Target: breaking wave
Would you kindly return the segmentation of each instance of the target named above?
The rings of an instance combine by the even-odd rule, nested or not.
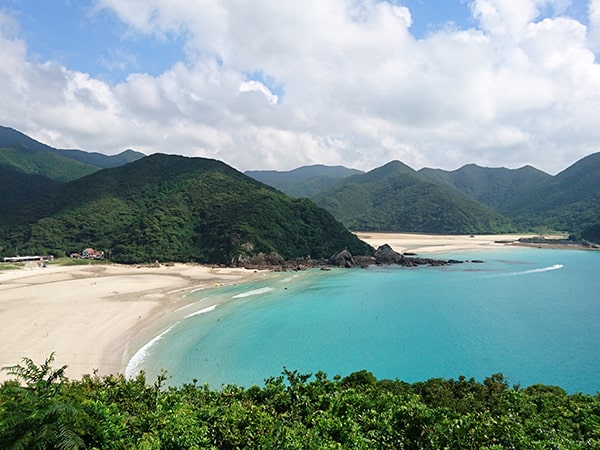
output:
[[[256,295],[259,295],[273,291],[274,291],[274,288],[270,287],[265,287],[257,289],[238,294],[231,298],[236,299],[248,297]]]

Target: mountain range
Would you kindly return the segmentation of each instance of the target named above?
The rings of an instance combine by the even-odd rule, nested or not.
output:
[[[269,179],[265,179],[262,171],[247,172],[247,174],[272,185],[293,196],[306,196],[328,210],[348,227],[355,230],[448,233],[453,234],[515,232],[539,232],[559,231],[596,242],[600,241],[600,153],[593,153],[553,176],[531,166],[514,169],[481,167],[471,163],[453,171],[425,168],[416,171],[399,161],[394,161],[366,173],[351,174],[327,185],[322,190],[305,190],[305,186],[318,186],[324,176],[328,181],[331,177],[323,167],[317,175],[301,168],[293,170],[294,177],[288,177],[289,172],[269,173]],[[297,176],[306,173],[306,179]],[[340,174],[339,167],[333,173]]]
[[[224,264],[261,254],[275,254],[286,260],[298,258],[326,259],[345,248],[355,255],[371,255],[372,248],[352,234],[330,214],[307,199],[294,199],[269,186],[259,182],[216,160],[159,154],[154,154],[123,165],[99,170],[71,181],[60,182],[48,177],[48,185],[21,203],[3,200],[11,208],[4,211],[0,225],[0,251],[1,255],[32,254],[64,255],[90,247],[105,251],[114,261],[129,263],[156,261],[187,261]],[[34,175],[23,173],[5,163],[0,164],[2,180],[38,180],[36,188],[44,184],[43,173]],[[13,189],[24,189],[24,184],[14,184]],[[28,153],[17,144],[14,150]]]
[[[78,150],[55,149],[10,128],[0,127],[0,255],[34,253],[67,254],[90,246],[105,250],[118,262],[139,262],[161,260],[229,264],[234,260],[260,254],[276,254],[286,259],[303,257],[326,258],[344,248],[357,255],[370,255],[373,250],[347,230],[415,232],[454,234],[563,231],[596,242],[600,242],[600,153],[589,155],[553,177],[528,165],[520,169],[486,168],[471,164],[454,171],[427,168],[416,171],[400,161],[394,161],[365,173],[355,169],[319,165],[302,167],[288,172],[254,171],[244,174],[216,160],[159,154],[148,156],[129,150],[110,156]]]

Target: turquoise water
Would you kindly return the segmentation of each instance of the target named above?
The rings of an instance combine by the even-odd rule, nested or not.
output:
[[[246,386],[263,383],[266,377],[280,375],[284,367],[304,373],[325,372],[331,377],[367,368],[379,378],[399,379],[414,382],[434,377],[453,378],[463,375],[480,380],[494,373],[502,372],[512,384],[519,383],[523,386],[539,383],[561,386],[570,392],[596,393],[600,388],[600,252],[519,248],[506,248],[487,252],[439,255],[462,259],[484,259],[484,264],[468,263],[441,268],[416,268],[382,267],[278,274],[264,282],[216,289],[209,293],[221,302],[216,308],[190,316],[176,324],[144,350],[130,370],[144,369],[153,377],[162,367],[167,370],[173,385],[196,380],[214,387],[230,383]]]

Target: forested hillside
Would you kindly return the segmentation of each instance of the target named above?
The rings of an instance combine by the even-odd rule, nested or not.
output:
[[[569,394],[558,387],[535,385],[524,388],[510,385],[501,374],[492,375],[481,382],[461,377],[457,380],[436,379],[410,384],[396,380],[378,380],[365,370],[331,380],[322,372],[313,377],[284,369],[284,376],[266,379],[263,387],[255,386],[244,388],[233,385],[224,386],[219,390],[192,382],[176,388],[166,388],[164,375],[150,383],[141,375],[134,379],[127,379],[121,375],[104,377],[86,376],[80,381],[68,381],[65,376],[65,367],[53,368],[50,359],[39,366],[27,359],[10,370],[22,385],[12,381],[0,384],[0,448],[195,449],[327,449],[331,448],[370,449],[590,449],[600,448],[600,395]]]
[[[234,257],[274,252],[287,259],[299,257],[326,258],[345,248],[355,255],[370,254],[371,248],[348,231],[328,213],[307,199],[292,199],[273,189],[246,176],[221,162],[207,159],[156,154],[120,167],[103,170],[77,180],[54,187],[20,208],[0,224],[0,245],[2,254],[46,254],[63,255],[90,247],[104,250],[113,260],[123,262],[168,261],[194,261],[206,263],[230,263]]]
[[[545,227],[580,234],[600,223],[600,153],[595,153],[580,160],[555,176],[538,185],[527,194],[514,198],[512,202],[508,202],[503,208],[504,213],[522,227]]]
[[[492,210],[453,191],[430,182],[411,168],[398,161],[394,161],[363,175],[356,175],[341,181],[333,188],[316,197],[315,201],[330,212],[350,229],[372,231],[421,232],[456,234],[485,233],[497,233],[514,231],[510,221]]]
[[[71,181],[90,174],[99,170],[99,167],[94,166],[77,161],[52,152],[42,150],[32,149],[18,145],[11,147],[0,148],[0,166],[22,174],[31,175],[37,175],[52,180],[62,182]]]
[[[75,149],[57,149],[35,140],[28,136],[12,128],[0,126],[0,148],[14,147],[18,147],[45,153],[51,153],[88,165],[96,167],[97,169],[115,167],[134,161],[141,158],[146,155],[132,150],[127,150],[115,155],[107,155],[99,153]]]
[[[418,172],[431,181],[442,186],[450,187],[472,199],[499,212],[503,211],[506,205],[515,199],[526,195],[541,184],[550,180],[552,176],[530,166],[526,166],[518,169],[496,168],[487,168],[478,166],[474,164],[468,164],[454,171],[447,171],[439,169],[424,168]]]
[[[24,204],[58,183],[55,181],[40,175],[27,175],[0,165],[0,209],[3,220],[7,220],[8,216],[13,209]]]
[[[334,186],[338,181],[353,175],[365,173],[355,169],[350,169],[340,166],[311,165],[313,166],[305,166],[289,171],[258,170],[252,171],[246,171],[245,174],[257,180],[274,187],[290,196],[298,198],[305,197],[312,198]]]

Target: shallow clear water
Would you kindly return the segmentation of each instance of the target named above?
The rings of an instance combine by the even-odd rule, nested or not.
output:
[[[191,315],[175,325],[143,351],[144,359],[129,370],[145,369],[151,377],[165,367],[173,385],[196,380],[214,387],[229,383],[246,386],[261,384],[266,377],[279,375],[284,367],[306,373],[322,370],[330,376],[366,369],[381,377],[413,382],[434,377],[455,378],[462,375],[479,379],[501,371],[512,382],[525,386],[537,383],[559,385],[571,392],[597,393],[600,386],[600,252],[508,248],[491,251],[439,256],[463,259],[484,259],[484,264],[468,263],[448,267],[411,269],[392,267],[279,274],[268,281],[216,289],[209,294],[225,302],[203,313]]]

